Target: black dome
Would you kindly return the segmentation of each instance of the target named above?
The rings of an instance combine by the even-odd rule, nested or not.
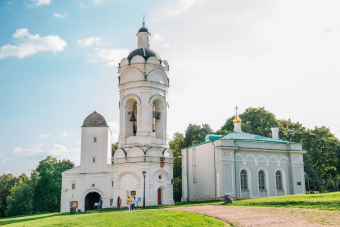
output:
[[[159,60],[161,60],[160,56],[155,52],[149,49],[144,49],[143,51],[143,48],[138,48],[140,49],[137,49],[133,51],[128,55],[127,59],[128,59],[130,62],[132,58],[137,55],[142,56],[145,60],[145,62],[148,58],[152,57],[156,57]],[[144,52],[145,50],[145,54],[144,56]]]
[[[141,32],[148,32],[148,29],[144,27],[143,27],[139,29],[138,33]]]

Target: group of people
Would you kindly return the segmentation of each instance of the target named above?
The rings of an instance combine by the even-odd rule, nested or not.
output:
[[[132,197],[128,196],[126,203],[127,201],[127,204],[129,211],[133,210],[137,210],[136,205],[135,207],[136,200],[136,196],[134,195],[130,196]],[[122,198],[121,200],[120,196],[118,196],[117,201],[117,210],[122,210],[121,206],[122,202]]]

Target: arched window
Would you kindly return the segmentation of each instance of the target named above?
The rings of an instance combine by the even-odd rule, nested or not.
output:
[[[279,190],[283,190],[283,188],[282,175],[281,171],[277,171],[275,175],[276,175],[276,189]]]
[[[264,190],[266,189],[265,180],[265,174],[263,170],[260,170],[258,174],[259,188],[260,190]]]
[[[248,189],[247,174],[248,173],[244,170],[242,170],[240,174],[241,184],[241,189],[244,190]]]
[[[163,104],[162,100],[158,99],[156,99],[153,101],[152,108],[152,135],[157,137],[160,138],[164,138],[165,136],[165,117],[162,113],[164,109],[163,108]]]

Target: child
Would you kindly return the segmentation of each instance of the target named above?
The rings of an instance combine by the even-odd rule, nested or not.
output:
[[[131,205],[132,201],[130,197],[131,196],[128,196],[127,203],[129,210],[130,212],[131,208]]]

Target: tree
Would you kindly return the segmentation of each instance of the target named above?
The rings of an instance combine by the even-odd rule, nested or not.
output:
[[[30,185],[30,178],[27,177],[26,174],[22,174],[22,175],[18,177],[18,179],[14,185],[10,190],[10,194],[7,198],[6,200],[7,204],[6,213],[7,216],[22,215],[26,215],[32,213],[32,201],[33,193],[32,189]]]
[[[193,124],[189,124],[185,132],[185,147],[188,147],[193,145],[194,144],[200,143],[204,141],[205,141],[205,139],[206,135],[210,134],[214,134],[214,132],[208,124],[202,124],[202,128],[200,125]]]
[[[5,211],[7,207],[7,203],[6,200],[7,198],[10,194],[10,190],[14,185],[16,181],[16,177],[13,174],[9,173],[10,174],[4,174],[0,176],[0,217],[5,217],[6,215]]]
[[[117,141],[116,143],[112,143],[112,151],[114,151],[118,149],[118,146],[119,142]]]
[[[310,129],[306,131],[303,142],[304,148],[309,152],[305,155],[306,159],[305,163],[312,166],[318,173],[322,179],[327,180],[330,178],[332,179],[336,177],[337,173],[339,173],[339,161],[340,141],[332,134],[328,128],[324,127],[315,127],[314,131]]]
[[[250,108],[252,107],[245,109],[245,112],[239,115],[242,121],[241,125],[243,133],[244,132],[245,132],[262,136],[271,137],[271,127],[276,126],[278,126],[278,122],[274,114],[266,110],[262,107],[263,108]],[[236,116],[232,116],[232,117],[227,119],[225,124],[218,130],[219,134],[224,134],[227,132],[231,132],[234,130],[234,126],[233,121],[235,117]]]
[[[183,134],[179,133],[175,133],[173,138],[174,139],[170,141],[169,146],[172,151],[173,151],[175,160],[174,161],[173,171],[174,181],[174,200],[176,201],[180,201],[182,196],[182,187],[181,180],[182,178],[181,159],[177,157],[181,155],[181,150],[185,147],[185,143]]]
[[[278,120],[279,132],[279,138],[286,141],[297,142],[301,143],[302,142],[304,141],[304,137],[306,132],[306,128],[301,124],[299,122],[295,123],[289,119],[287,120]]]
[[[39,164],[36,170],[38,172],[39,176],[37,183],[34,188],[34,196],[33,203],[35,212],[55,212],[59,211],[60,207],[61,195],[62,172],[63,172],[74,167],[74,165],[71,161],[67,160],[57,161],[57,159],[49,156],[47,158],[39,162]]]

